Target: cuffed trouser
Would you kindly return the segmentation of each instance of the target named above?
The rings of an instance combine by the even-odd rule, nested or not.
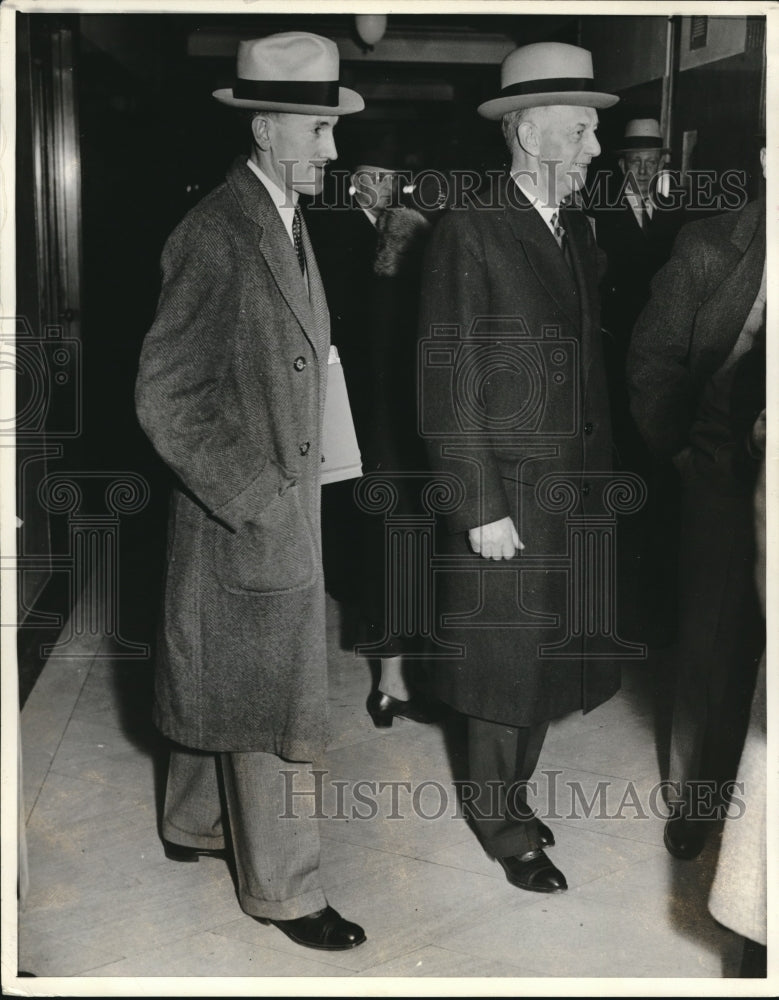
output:
[[[219,783],[219,771],[222,778],[229,828],[236,864],[240,905],[249,915],[281,920],[295,919],[327,906],[319,875],[320,845],[317,820],[286,800],[283,770],[295,771],[295,784],[307,783],[311,765],[307,763],[289,763],[272,754],[257,752],[215,754],[179,748],[171,751],[162,828],[163,838],[184,846],[221,850],[226,843]]]
[[[470,717],[468,721],[469,802],[463,799],[464,809],[485,850],[494,858],[518,855],[540,847],[538,824],[532,809],[528,806],[525,785],[535,769],[549,722],[530,727],[514,727]]]

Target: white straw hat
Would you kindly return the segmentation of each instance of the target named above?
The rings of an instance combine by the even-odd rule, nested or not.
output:
[[[536,106],[553,105],[568,105],[604,108],[612,106],[619,100],[618,96],[597,91],[594,84],[591,52],[580,47],[556,42],[540,42],[520,47],[507,55],[501,66],[501,94],[479,106],[478,113],[485,118],[496,120],[509,111]]]
[[[354,91],[339,86],[339,55],[337,46],[332,40],[308,32],[287,32],[239,42],[236,65],[236,81],[233,87],[218,89],[212,93],[218,101],[233,107],[314,115],[319,114],[339,116],[364,110],[364,99]]]

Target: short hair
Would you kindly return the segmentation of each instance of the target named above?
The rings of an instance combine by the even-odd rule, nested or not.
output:
[[[506,112],[501,119],[501,127],[504,139],[508,147],[509,151],[513,153],[517,144],[517,132],[519,125],[526,121],[531,121],[538,124],[539,113],[545,110],[543,107],[535,106]]]

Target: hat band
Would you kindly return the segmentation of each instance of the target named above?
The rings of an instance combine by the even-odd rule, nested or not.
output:
[[[262,81],[238,79],[233,88],[233,95],[235,99],[264,101],[305,105],[320,105],[334,108],[338,106],[340,81]]]
[[[591,91],[594,86],[593,78],[545,78],[515,83],[501,89],[501,97],[573,91]]]
[[[662,139],[658,137],[640,137],[636,136],[623,139],[620,148],[625,150],[636,149],[662,148],[663,143]]]

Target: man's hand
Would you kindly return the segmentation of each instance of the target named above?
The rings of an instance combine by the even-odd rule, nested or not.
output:
[[[469,530],[468,534],[470,544],[474,552],[485,558],[497,560],[513,557],[518,549],[524,549],[524,544],[520,540],[511,517],[505,517],[497,521]]]

